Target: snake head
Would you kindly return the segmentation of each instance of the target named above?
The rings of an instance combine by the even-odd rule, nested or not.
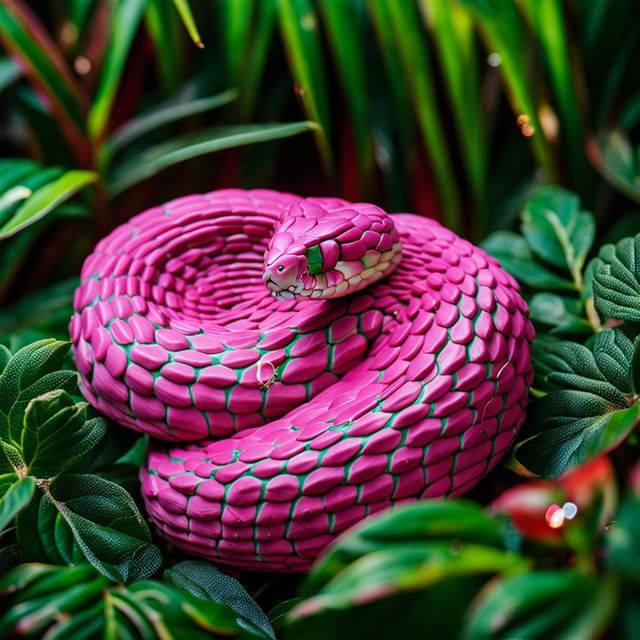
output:
[[[266,285],[273,293],[276,298],[287,299],[292,299],[304,289],[303,277],[307,271],[307,262],[303,255],[299,255],[292,253],[286,253],[278,255],[273,255],[274,251],[270,251],[266,258],[262,278]]]

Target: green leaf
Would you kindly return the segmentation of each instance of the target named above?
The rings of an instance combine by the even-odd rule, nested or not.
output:
[[[23,477],[18,479],[16,475],[16,480],[3,494],[0,489],[0,534],[3,532],[16,516],[31,500],[34,494],[35,488],[35,483],[33,479],[29,477]]]
[[[576,288],[572,282],[556,274],[536,260],[527,243],[521,236],[515,233],[504,231],[491,233],[482,243],[482,248],[499,261],[502,267],[508,271],[519,281],[533,288],[563,290]]]
[[[200,48],[205,47],[202,41],[189,4],[188,0],[173,0],[174,5],[189,35],[196,46]]]
[[[533,252],[546,262],[558,268],[566,269],[571,273],[577,288],[583,283],[581,273],[587,255],[593,243],[595,232],[595,223],[591,213],[579,211],[579,201],[577,196],[557,187],[546,187],[539,190],[536,194],[526,205],[522,215],[522,232]]]
[[[218,570],[212,565],[198,561],[183,561],[164,572],[163,579],[166,583],[188,593],[197,598],[227,605],[237,614],[237,623],[240,628],[245,628],[254,632],[259,629],[266,638],[275,638],[275,633],[267,617],[259,606],[251,598],[241,583]]]
[[[636,583],[640,585],[640,552],[637,542],[640,536],[640,497],[632,495],[628,495],[623,502],[612,524],[607,530],[605,539],[607,551],[606,562],[609,569],[628,577]]]
[[[318,592],[338,574],[360,558],[371,553],[437,542],[456,540],[462,544],[471,543],[499,549],[504,548],[499,522],[488,516],[475,504],[462,501],[456,503],[446,502],[425,501],[414,505],[395,508],[377,517],[369,519],[332,545],[326,553],[318,559],[311,574],[304,580],[301,595],[308,596]]]
[[[93,475],[65,474],[55,479],[49,489],[49,497],[43,497],[40,508],[40,518],[48,518],[54,509],[58,512],[55,529],[42,532],[44,547],[56,547],[63,557],[72,558],[73,550],[68,544],[73,541],[87,560],[101,573],[113,581],[126,583],[152,575],[160,568],[161,558],[158,548],[152,545],[149,530],[130,495],[118,485]]]
[[[557,334],[568,333],[573,334],[580,333],[593,334],[593,328],[587,319],[582,316],[582,310],[580,302],[576,299],[551,293],[544,292],[535,294],[529,301],[530,318],[536,322],[553,326],[551,333]]]
[[[333,171],[333,160],[328,140],[331,136],[329,114],[328,92],[319,33],[318,19],[310,0],[278,0],[278,13],[283,42],[286,50],[290,68],[306,113],[311,121],[318,123],[315,129],[316,139],[322,160],[326,168],[331,172]]]
[[[97,444],[104,435],[107,423],[101,418],[87,419],[87,403],[75,403],[69,394],[61,389],[44,394],[30,401],[26,409],[22,439],[22,450],[29,474],[38,478],[46,479],[55,477],[75,463]]]
[[[635,202],[640,203],[640,167],[633,149],[630,143],[621,131],[613,130],[600,136],[597,151],[594,155],[593,159],[597,168],[606,180],[628,197]]]
[[[533,403],[527,417],[527,423],[523,435],[524,440],[517,450],[517,458],[529,469],[542,476],[557,476],[565,470],[616,447],[624,440],[640,421],[640,404],[631,405],[630,372],[633,346],[619,329],[606,329],[597,336],[592,350],[576,343],[564,342],[549,345],[541,357],[548,372],[546,377],[553,390]]]
[[[12,356],[0,376],[0,437],[9,443],[20,444],[25,410],[31,400],[45,393],[59,389],[71,392],[76,388],[77,373],[59,370],[69,349],[69,343],[50,339],[32,343],[24,347]]]
[[[73,77],[62,54],[28,5],[20,0],[7,0],[0,4],[0,38],[7,50],[19,59],[29,80],[47,99],[64,135],[66,136],[70,146],[80,159],[86,160],[88,149],[84,128],[84,117],[87,98],[80,86]]]
[[[613,318],[636,322],[640,322],[640,233],[633,238],[625,238],[615,245],[605,245],[601,249],[596,262],[593,283],[594,305],[599,314],[604,318]]]
[[[22,74],[21,69],[9,58],[2,58],[0,61],[0,92],[4,91],[9,86],[15,82]]]
[[[0,240],[6,239],[26,227],[39,220],[56,207],[67,200],[84,187],[97,180],[97,176],[94,172],[73,170],[68,172],[53,182],[39,189],[34,193],[29,195],[25,202],[18,210],[13,217],[0,228]]]
[[[411,2],[398,2],[394,0],[379,0],[385,5],[401,63],[401,71],[412,98],[416,116],[437,184],[439,199],[442,205],[444,221],[454,230],[459,231],[461,223],[461,204],[448,144],[445,139],[436,96],[433,65],[415,5]]]
[[[238,94],[236,90],[231,89],[210,97],[184,102],[178,102],[153,109],[126,122],[123,126],[116,130],[107,143],[110,154],[115,153],[139,137],[157,128],[169,123],[181,120],[195,114],[202,113],[226,104],[236,99]]]
[[[90,136],[94,140],[101,140],[106,130],[120,80],[125,68],[125,64],[135,35],[139,27],[145,6],[145,0],[117,0],[111,19],[109,39],[109,45],[106,49],[106,57],[94,100],[89,112],[88,123]]]
[[[195,136],[180,137],[150,149],[128,160],[121,165],[110,182],[109,189],[111,196],[115,196],[134,185],[172,165],[219,150],[283,138],[310,131],[316,127],[312,122],[300,122],[299,123],[252,125],[222,128]]]
[[[462,640],[507,639],[521,638],[536,639],[554,638],[558,640],[587,639],[600,638],[608,626],[616,608],[617,590],[614,583],[609,579],[602,580],[585,576],[573,570],[559,571],[535,571],[508,576],[488,584],[474,604],[461,636]]]
[[[356,144],[359,172],[365,184],[369,184],[373,167],[374,154],[370,120],[367,84],[367,66],[365,62],[365,48],[363,40],[365,34],[358,21],[355,3],[341,2],[325,2],[318,5],[320,13],[325,23],[336,64],[338,74],[349,108]]]
[[[265,638],[262,632],[243,629],[236,623],[236,614],[226,605],[199,599],[178,589],[154,580],[136,581],[128,586],[112,585],[88,565],[82,564],[72,567],[62,567],[29,563],[17,566],[0,579],[0,595],[5,605],[0,613],[0,637],[45,637],[49,640],[92,640],[97,637],[124,640],[150,639],[207,640],[216,637]]]

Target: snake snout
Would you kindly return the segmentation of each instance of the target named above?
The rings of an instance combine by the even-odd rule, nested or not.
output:
[[[266,264],[262,277],[268,288],[278,297],[278,294],[287,299],[293,298],[293,294],[299,293],[303,289],[299,274],[300,261],[298,256],[290,255],[284,255]]]

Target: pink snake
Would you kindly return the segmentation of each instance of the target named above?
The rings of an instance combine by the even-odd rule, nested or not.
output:
[[[100,411],[125,426],[153,436],[147,462],[141,472],[142,490],[148,513],[163,537],[199,557],[254,570],[304,571],[328,544],[361,519],[396,504],[427,498],[461,496],[491,470],[510,447],[523,420],[532,373],[529,348],[534,332],[515,280],[489,255],[430,219],[409,214],[388,215],[376,206],[326,198],[310,199],[270,191],[233,189],[180,198],[139,214],[104,238],[84,264],[70,328],[83,395]]]

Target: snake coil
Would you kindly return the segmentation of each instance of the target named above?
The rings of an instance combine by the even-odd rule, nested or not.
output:
[[[516,282],[494,259],[434,221],[409,214],[388,215],[375,206],[334,199],[307,199],[271,191],[233,189],[180,198],[139,214],[104,238],[84,264],[70,328],[83,395],[99,410],[124,426],[153,435],[146,465],[141,470],[142,490],[148,513],[162,535],[180,548],[211,560],[258,570],[303,571],[337,535],[367,516],[396,504],[427,497],[460,496],[493,468],[512,443],[523,420],[532,373],[529,349],[534,332]]]

